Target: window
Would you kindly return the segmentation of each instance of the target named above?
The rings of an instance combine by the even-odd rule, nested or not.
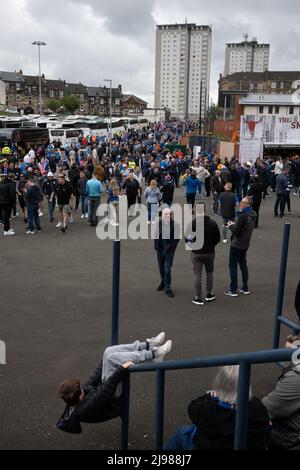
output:
[[[16,91],[20,91],[21,87],[21,84],[20,83],[16,83]]]
[[[50,97],[50,98],[54,98],[54,91],[52,90],[51,89],[49,93]]]
[[[80,101],[84,101],[84,94],[80,94]]]
[[[276,89],[276,82],[272,82],[271,85],[271,89]]]
[[[64,96],[64,92],[63,91],[59,91],[59,98],[63,98]]]
[[[289,109],[289,114],[292,115],[294,114],[294,106],[290,106]]]
[[[263,106],[259,106],[259,114],[263,114],[264,112],[264,107]]]
[[[100,105],[103,105],[104,103],[104,99],[102,98],[100,98]]]
[[[284,82],[281,82],[280,84],[280,88],[283,89],[284,87]]]
[[[28,94],[31,95],[32,90],[31,86],[28,86]]]
[[[275,114],[279,114],[279,106],[275,106]]]
[[[273,114],[273,106],[269,106],[268,109],[268,114]]]

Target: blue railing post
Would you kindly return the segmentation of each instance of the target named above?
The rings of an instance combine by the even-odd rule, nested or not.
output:
[[[156,430],[155,434],[156,450],[161,450],[163,446],[163,441],[164,419],[164,410],[165,388],[165,371],[162,369],[158,369],[156,375],[156,424],[155,428]]]
[[[284,227],[283,239],[282,248],[280,269],[279,278],[278,288],[277,293],[276,312],[274,333],[273,342],[273,349],[278,349],[279,347],[280,336],[281,322],[279,317],[282,315],[282,311],[284,295],[285,284],[287,264],[289,245],[290,232],[291,224],[285,224]]]
[[[128,446],[129,424],[129,416],[130,394],[130,374],[128,373],[124,375],[123,382],[123,404],[121,420],[122,419],[121,442],[121,449],[124,450],[128,450]]]
[[[247,431],[248,411],[249,391],[250,383],[251,365],[246,363],[240,363],[238,386],[237,401],[236,423],[235,428],[235,435],[234,450],[246,450]]]
[[[113,271],[112,294],[112,322],[111,341],[111,345],[118,345],[119,320],[119,302],[120,280],[120,252],[121,244],[120,240],[114,240],[113,245]]]

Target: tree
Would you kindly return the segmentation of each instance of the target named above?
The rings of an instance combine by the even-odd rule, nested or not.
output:
[[[61,104],[60,100],[53,99],[49,99],[46,104],[47,108],[48,108],[55,113],[58,111],[61,106]]]
[[[68,95],[61,100],[61,104],[65,107],[65,109],[73,114],[77,108],[78,109],[80,107],[80,103],[79,99],[76,96]]]

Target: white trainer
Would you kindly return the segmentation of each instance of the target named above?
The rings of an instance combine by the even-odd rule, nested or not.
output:
[[[155,349],[154,348],[154,352],[155,358],[154,356],[153,362],[162,362],[164,358],[165,355],[171,351],[172,347],[172,341],[170,340],[168,340],[165,344]]]
[[[15,235],[15,231],[12,229],[11,229],[7,231],[4,231],[4,236],[11,236]]]
[[[56,226],[56,228],[58,228],[62,227],[62,223],[60,221]]]
[[[165,338],[165,332],[162,332],[156,336],[146,340],[149,344],[149,349],[152,350],[157,347],[161,346],[164,342]]]

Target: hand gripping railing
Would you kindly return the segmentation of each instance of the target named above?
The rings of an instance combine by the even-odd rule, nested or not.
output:
[[[249,388],[251,376],[251,364],[273,363],[290,361],[295,349],[287,349],[281,349],[217,356],[213,356],[205,358],[197,358],[186,360],[181,360],[167,361],[159,363],[146,363],[130,367],[123,381],[123,388],[124,404],[122,418],[122,450],[128,450],[129,418],[130,382],[130,374],[135,373],[156,371],[156,393],[155,448],[159,451],[163,446],[164,415],[165,387],[165,372],[171,370],[216,367],[230,365],[240,365],[239,373],[237,403],[234,450],[244,450],[246,447],[247,423],[247,416],[249,393]]]

